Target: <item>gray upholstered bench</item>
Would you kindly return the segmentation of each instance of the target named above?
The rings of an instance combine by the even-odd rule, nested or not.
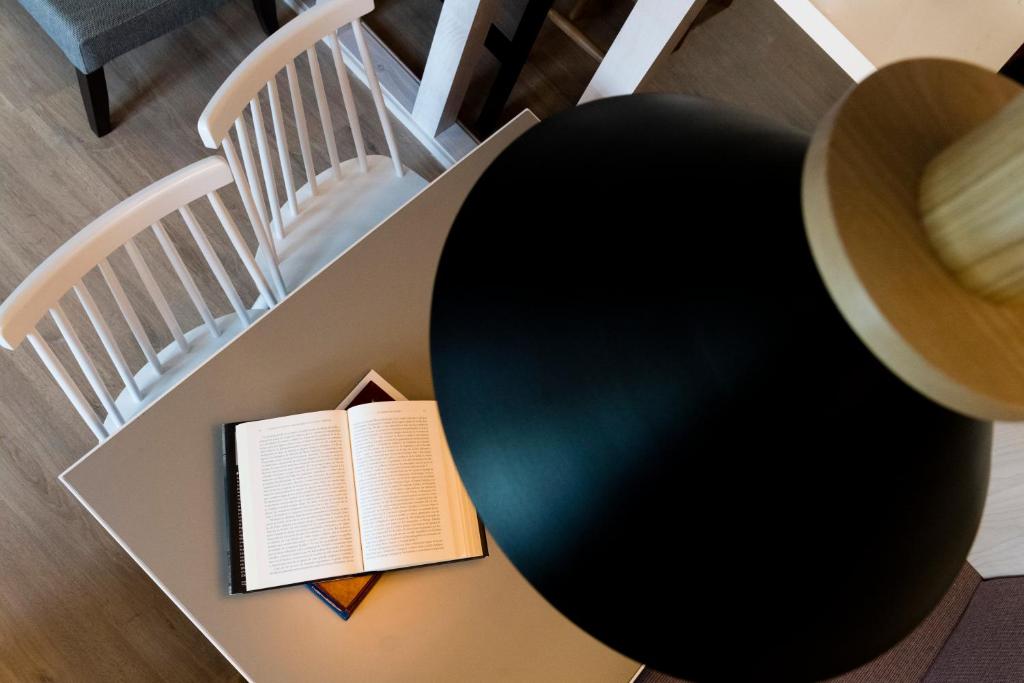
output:
[[[98,137],[110,132],[109,104],[103,66],[109,61],[149,41],[183,25],[222,4],[225,0],[19,0],[20,4],[26,9],[63,52],[78,72],[78,79],[89,124]],[[252,0],[260,23],[267,35],[277,29],[275,0]]]

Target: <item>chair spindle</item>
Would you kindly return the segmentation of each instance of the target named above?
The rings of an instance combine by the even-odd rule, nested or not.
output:
[[[348,121],[357,155],[359,168],[363,172],[367,172],[367,161],[364,141],[352,90],[347,68],[337,35],[337,31],[330,31],[328,39]]]
[[[139,388],[118,344],[84,281],[79,281],[73,289],[108,356],[122,380],[125,386],[138,401],[142,400],[142,393]]]
[[[171,265],[197,311],[213,336],[220,337],[220,331],[207,305],[174,245],[161,222],[157,221],[151,227]]]
[[[52,318],[68,345],[69,349],[94,392],[117,427],[123,426],[125,421],[113,398],[103,382],[92,360],[85,349],[73,327],[63,311],[59,303],[55,302],[49,311]]]
[[[315,167],[313,163],[311,148],[303,102],[294,61],[289,61],[286,65],[286,72],[288,80],[290,97],[298,135],[305,175],[310,188],[311,196],[317,196],[318,190]]]
[[[299,210],[295,189],[290,157],[277,84],[275,75],[267,84],[271,115],[279,161],[281,167],[287,198],[293,217],[298,216]]]
[[[239,147],[246,172],[243,177],[249,188],[265,231],[270,232],[270,218],[265,203],[261,184],[257,172],[248,132],[248,126],[245,120],[244,112],[235,120],[235,126]],[[227,136],[224,140],[231,139]]]
[[[272,232],[277,239],[284,239],[284,229],[273,166],[270,156],[269,146],[262,114],[262,109],[258,94],[250,102],[250,108],[253,119],[257,150],[267,194],[272,219]]]
[[[120,282],[106,258],[98,264],[102,275],[132,333],[147,359],[154,367],[158,374],[163,374],[163,369],[156,352]]]
[[[236,224],[224,204],[218,193],[215,191],[207,195],[208,200],[213,208],[235,251],[269,307],[277,304],[277,299],[271,291],[262,272],[256,263],[255,259],[249,250]]]
[[[321,123],[331,164],[334,172],[335,179],[340,181],[341,176],[339,155],[337,150],[330,110],[326,97],[320,68],[316,52],[315,44],[306,51]]]
[[[96,437],[101,442],[107,438],[108,434],[102,423],[84,396],[63,365],[39,333],[34,329],[25,336],[46,368],[84,421]]]
[[[125,249],[149,296],[182,353],[189,353],[190,346],[160,287],[155,279],[142,254],[132,238],[125,243]],[[121,287],[116,275],[105,261],[101,263],[101,271],[118,300],[119,306],[124,300],[123,312],[148,359],[161,374],[162,366],[139,320]]]
[[[372,95],[395,170],[396,175],[401,177],[404,173],[394,135],[388,115],[374,64],[367,46],[360,19],[355,19],[351,24],[359,52],[363,63],[367,78],[367,83]]]
[[[247,326],[251,321],[248,312],[227,272],[190,208],[186,205],[180,208],[179,212],[199,249],[235,312],[243,323]]]
[[[278,264],[278,256],[273,240],[258,216],[253,204],[253,199],[249,191],[248,183],[244,180],[245,174],[236,150],[229,135],[223,140],[222,146],[227,158],[228,163],[235,178],[240,179],[236,184],[241,197],[246,213],[251,224],[258,242],[264,253],[271,280],[275,288],[278,300],[283,299],[287,292],[284,283]]]

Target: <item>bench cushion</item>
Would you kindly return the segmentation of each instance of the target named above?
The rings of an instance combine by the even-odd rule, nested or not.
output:
[[[106,0],[99,2],[92,0],[18,0],[62,50],[73,65],[85,73],[93,71],[112,59],[138,46],[189,22],[221,4],[225,0]]]

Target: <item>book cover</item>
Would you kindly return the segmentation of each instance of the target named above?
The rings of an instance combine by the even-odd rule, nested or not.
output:
[[[362,601],[383,574],[373,573],[367,575],[322,581],[306,584],[310,591],[330,607],[343,619],[347,620],[351,614]]]

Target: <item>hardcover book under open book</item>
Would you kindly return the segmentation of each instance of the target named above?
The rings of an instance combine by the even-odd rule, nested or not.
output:
[[[232,538],[232,594],[340,577],[486,556],[486,541],[477,513],[464,489],[447,447],[435,401],[381,401],[350,407],[225,426],[225,445],[237,464],[238,506],[229,501],[230,514],[241,517],[241,524],[232,524],[238,543]]]

